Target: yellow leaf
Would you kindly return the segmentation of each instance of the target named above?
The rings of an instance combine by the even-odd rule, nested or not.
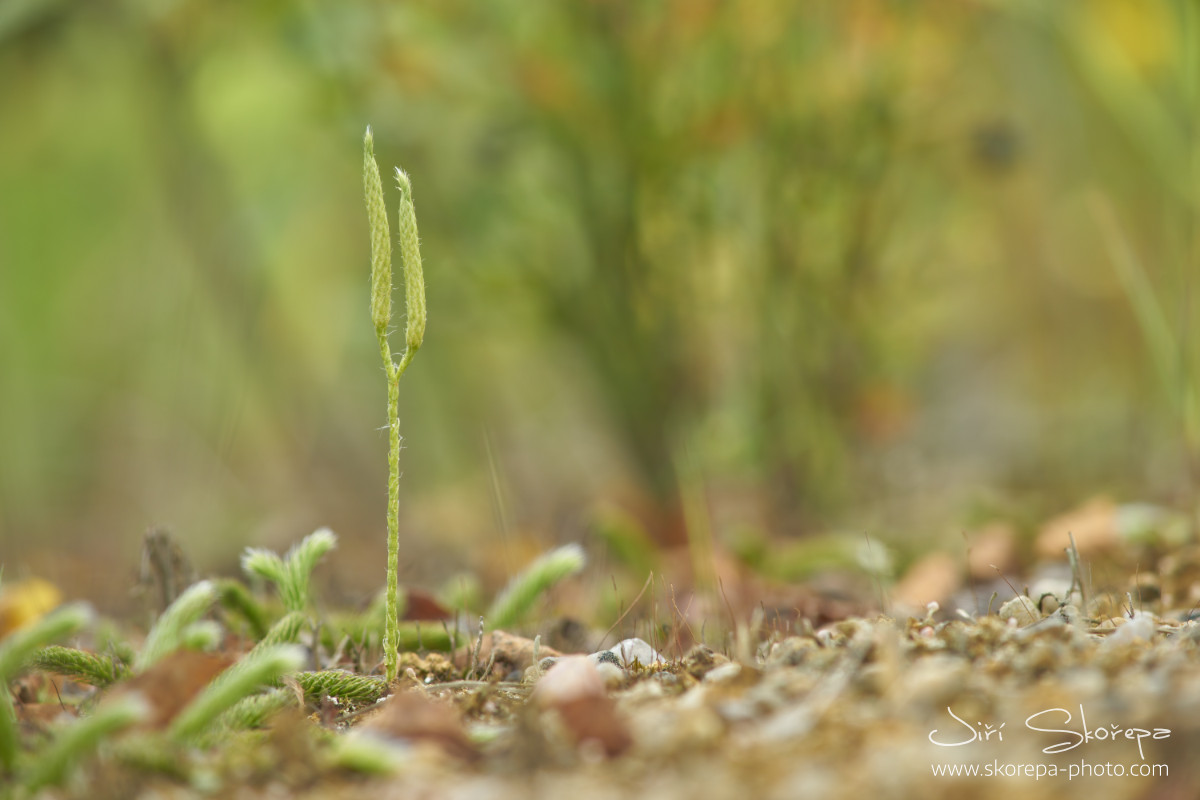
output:
[[[35,621],[58,606],[63,600],[62,594],[56,586],[48,581],[38,578],[30,578],[10,583],[5,582],[0,597],[0,640],[17,629]]]

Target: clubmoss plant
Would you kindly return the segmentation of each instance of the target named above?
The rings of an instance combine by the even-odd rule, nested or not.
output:
[[[281,646],[294,644],[298,640],[301,629],[306,621],[304,615],[299,612],[291,612],[275,623],[267,634],[242,658],[214,678],[209,687],[211,689],[227,682],[240,679],[241,672],[254,666],[255,660],[261,653]]]
[[[267,633],[246,655],[214,678],[205,691],[227,699],[225,684],[233,684],[241,688],[232,691],[235,695],[240,694],[228,708],[220,712],[220,728],[227,731],[259,726],[270,714],[290,704],[278,694],[279,689],[272,689],[260,694],[250,694],[260,687],[253,676],[264,653],[273,652],[295,643],[306,621],[303,613],[295,611],[287,614],[275,623]],[[299,702],[295,693],[288,690],[293,705]],[[281,674],[266,683],[276,683]]]
[[[183,645],[192,632],[191,628],[209,609],[217,597],[217,589],[212,581],[204,580],[194,584],[182,593],[159,617],[151,628],[141,651],[133,663],[134,672],[141,672]]]
[[[221,727],[225,730],[243,730],[261,727],[272,715],[287,708],[299,707],[299,699],[295,691],[287,687],[273,689],[243,698],[221,715],[220,720]]]
[[[104,688],[127,676],[129,671],[127,666],[115,660],[112,656],[87,652],[79,649],[54,645],[40,650],[31,661],[31,666],[35,669],[55,673],[98,688]]]
[[[486,617],[488,627],[494,629],[509,627],[523,620],[540,597],[554,585],[563,579],[582,570],[586,562],[586,557],[581,547],[574,542],[542,555],[516,576],[494,601]]]
[[[286,609],[290,612],[303,612],[308,606],[311,573],[322,556],[336,546],[337,538],[331,530],[324,527],[311,534],[289,550],[284,558],[269,550],[257,548],[247,548],[242,557],[241,564],[245,572],[265,578],[275,584]]]
[[[285,674],[299,669],[304,662],[304,651],[297,645],[277,645],[265,648],[256,648],[227,670],[230,678],[213,680],[175,719],[169,729],[169,736],[176,741],[187,741],[200,734],[224,712],[263,686],[271,684]]]
[[[401,262],[405,286],[406,308],[405,349],[398,363],[393,360],[388,335],[391,322],[392,268],[391,255],[391,237],[380,173],[373,153],[373,137],[368,126],[364,139],[364,193],[370,227],[371,249],[371,278],[370,313],[377,337],[387,380],[389,455],[388,506],[387,521],[388,535],[387,587],[384,650],[386,678],[389,682],[396,677],[398,665],[398,624],[396,603],[398,576],[399,497],[398,493],[400,440],[398,410],[398,381],[422,343],[426,325],[425,289],[411,185],[408,175],[397,167],[396,178],[400,193],[398,225]]]
[[[242,583],[234,579],[227,579],[218,580],[219,601],[224,608],[241,616],[246,620],[250,627],[250,633],[257,639],[262,638],[269,628],[266,616],[261,607]]]
[[[379,678],[360,675],[342,670],[326,670],[317,672],[301,672],[293,676],[302,689],[307,699],[318,700],[326,696],[356,704],[373,703],[386,694],[388,689],[387,683]]]
[[[92,713],[66,725],[50,746],[40,752],[30,768],[24,783],[24,790],[31,795],[46,787],[60,783],[66,778],[73,766],[82,762],[86,755],[94,751],[112,735],[141,721],[147,717],[150,709],[145,699],[138,695],[131,695],[103,704]]]
[[[8,685],[41,647],[71,635],[86,626],[92,617],[91,608],[83,604],[73,604],[51,613],[37,622],[16,631],[0,642],[0,777],[11,774],[16,762],[18,747],[18,735],[17,724]]]
[[[355,706],[361,706],[375,702],[388,692],[388,684],[380,678],[359,675],[339,669],[315,672],[298,672],[291,675],[289,682],[294,680],[299,690],[292,686],[280,687],[244,697],[222,713],[219,719],[221,731],[242,730],[260,727],[274,714],[286,708],[296,708],[301,706],[301,692],[304,699],[315,703],[326,697],[332,697]]]
[[[287,644],[294,643],[298,640],[300,631],[306,620],[304,615],[300,612],[290,612],[280,619],[270,628],[265,636],[256,644],[255,649],[280,644]]]

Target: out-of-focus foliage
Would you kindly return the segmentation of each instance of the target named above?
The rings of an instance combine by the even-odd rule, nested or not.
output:
[[[22,0],[0,10],[0,561],[39,560],[39,548],[79,540],[84,552],[127,559],[144,526],[172,524],[209,563],[250,541],[278,544],[320,524],[342,530],[348,556],[383,548],[384,414],[368,308],[368,243],[359,194],[359,141],[372,123],[381,165],[404,164],[416,186],[431,317],[423,355],[400,391],[405,552],[416,560],[468,543],[503,575],[581,519],[593,500],[611,498],[634,509],[660,539],[678,539],[680,482],[699,484],[719,539],[742,526],[781,534],[853,521],[894,533],[932,507],[942,514],[993,488],[1174,493],[1193,487],[1200,437],[1197,385],[1200,13],[1194,0],[980,3],[551,2],[546,0],[233,4]],[[1167,336],[1147,336],[1116,260],[1127,247]]]

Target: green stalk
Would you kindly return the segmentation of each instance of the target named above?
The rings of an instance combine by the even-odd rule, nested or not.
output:
[[[371,233],[371,287],[370,310],[387,379],[389,460],[387,528],[388,532],[388,550],[385,630],[383,639],[386,676],[389,682],[395,678],[398,670],[398,621],[397,616],[399,512],[398,486],[400,441],[398,408],[399,400],[398,381],[422,343],[426,324],[425,291],[410,180],[404,172],[396,169],[397,181],[401,194],[398,219],[401,256],[406,292],[406,347],[398,365],[393,359],[388,338],[391,315],[392,272],[391,255],[391,237],[381,179],[373,150],[373,139],[369,126],[364,137],[364,193]]]
[[[398,580],[399,496],[398,492],[400,439],[398,409],[399,400],[398,371],[392,359],[386,335],[380,337],[381,352],[387,364],[388,439],[389,443],[388,458],[389,464],[387,514],[387,578],[385,608],[385,631],[383,641],[386,677],[389,683],[396,678],[398,670],[398,610],[397,606]]]

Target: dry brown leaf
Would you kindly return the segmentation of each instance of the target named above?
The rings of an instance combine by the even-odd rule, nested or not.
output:
[[[121,696],[133,692],[141,693],[149,705],[150,711],[145,726],[156,729],[164,727],[218,674],[234,663],[234,659],[226,655],[210,654],[187,650],[178,650],[165,657],[144,672],[123,683],[111,693],[111,697]]]
[[[56,722],[77,717],[79,713],[77,707],[64,705],[58,702],[47,702],[45,703],[17,703],[14,708],[17,720],[23,725],[33,730],[44,731]]]
[[[385,702],[380,710],[360,726],[363,731],[392,738],[433,744],[449,755],[473,762],[480,757],[479,751],[469,738],[458,714],[451,706],[432,700],[417,691],[406,691],[395,694]]]
[[[453,615],[429,593],[417,589],[405,588],[405,607],[402,620],[407,621],[433,621],[450,619]]]
[[[1115,519],[1116,505],[1106,498],[1094,498],[1076,509],[1051,519],[1044,524],[1036,540],[1036,552],[1042,558],[1063,560],[1072,535],[1080,556],[1086,558],[1115,548],[1119,542]]]
[[[967,558],[969,576],[973,581],[984,582],[994,580],[997,576],[997,569],[1003,576],[1013,573],[1018,565],[1018,551],[1015,531],[1009,523],[995,522],[985,526],[970,537]]]
[[[960,559],[941,551],[935,551],[923,557],[911,566],[900,581],[896,584],[891,593],[894,602],[911,609],[921,609],[931,602],[944,603],[962,586]]]

